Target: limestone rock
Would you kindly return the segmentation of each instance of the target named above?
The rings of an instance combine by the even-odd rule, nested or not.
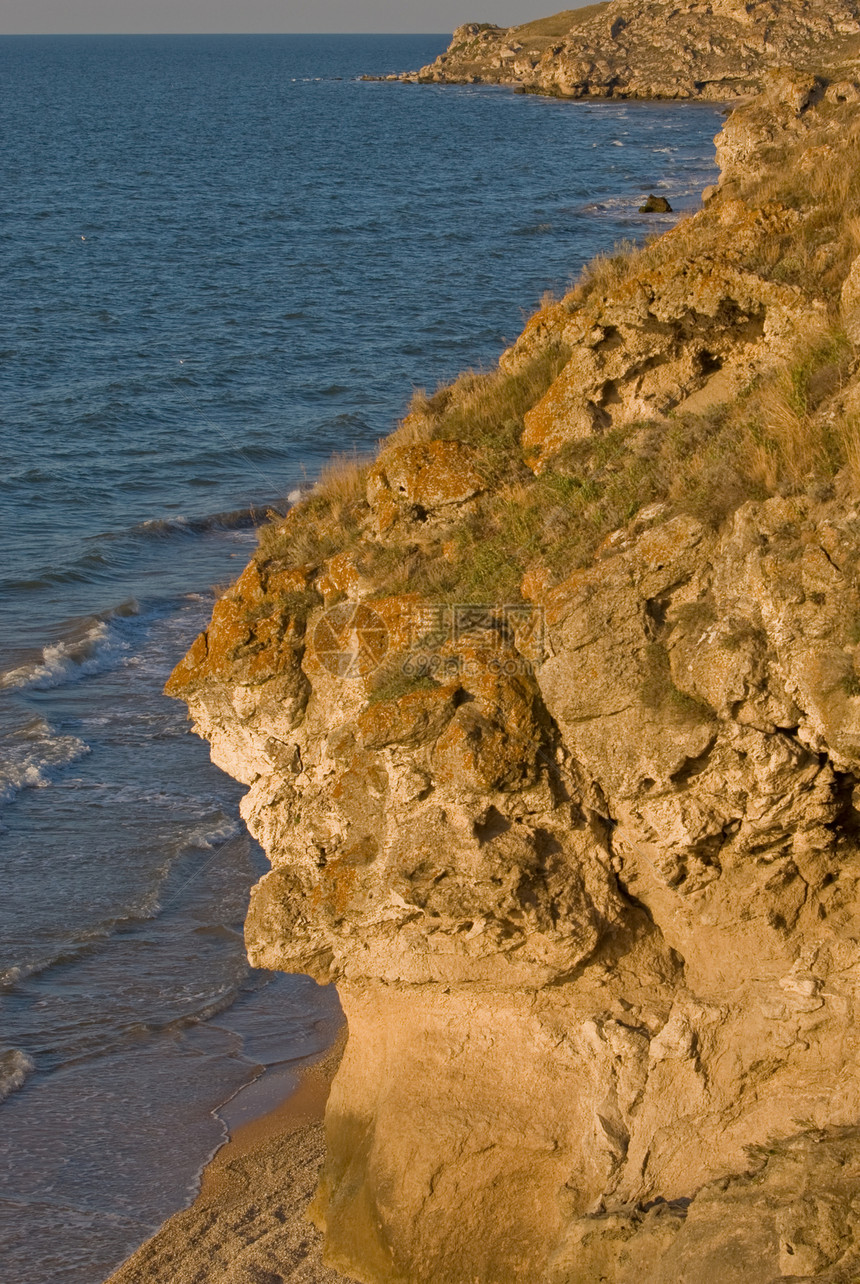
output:
[[[718,374],[723,381],[730,375],[734,387],[777,360],[800,329],[810,325],[810,307],[795,290],[762,280],[727,263],[699,256],[673,261],[670,270],[659,268],[632,275],[588,299],[584,306],[572,314],[560,333],[574,355],[544,396],[526,415],[523,446],[538,471],[565,444],[644,419],[665,415],[711,383]]]
[[[850,39],[860,33],[860,14],[853,0],[808,0],[802,5],[769,2],[751,4],[738,0],[716,0],[704,7],[692,0],[669,4],[667,0],[612,0],[608,3],[565,12],[553,18],[505,29],[487,24],[471,24],[458,28],[446,53],[408,79],[429,82],[501,83],[565,97],[705,98],[719,101],[764,89],[768,70],[794,68],[799,82],[805,72],[842,65]],[[803,110],[805,89],[799,87],[787,96],[797,111]],[[844,88],[842,102],[851,94],[850,80]]]
[[[545,306],[500,361],[500,377],[418,403],[349,503],[319,494],[290,512],[215,606],[211,623],[176,669],[167,689],[186,701],[217,762],[249,786],[241,812],[273,864],[253,892],[245,930],[250,961],[336,983],[349,1021],[349,1044],[328,1105],[327,1156],[314,1208],[331,1265],[370,1284],[569,1284],[813,1279],[848,1284],[860,1279],[860,536],[857,352],[838,335],[815,364],[801,342],[823,335],[823,292],[784,280],[785,251],[822,226],[821,215],[755,192],[762,159],[791,156],[801,176],[830,164],[858,125],[857,107],[802,65],[736,111],[720,137],[724,179],[708,206],[640,254],[595,270],[567,299]],[[704,457],[717,430],[756,413],[758,482],[720,509],[675,489],[638,490],[637,461],[691,421]],[[809,4],[795,12],[714,0],[695,40],[709,42],[708,75],[760,57],[766,16],[776,49],[854,31],[853,9]],[[803,447],[814,430],[833,447],[830,470],[768,482],[770,415]],[[473,25],[458,32],[464,46],[516,68],[532,57],[532,37]],[[826,269],[850,330],[860,303],[851,229],[842,228]],[[583,21],[632,44],[633,3],[616,1]],[[463,409],[500,396],[498,457]],[[400,592],[388,582],[392,562],[413,561],[425,575]],[[586,551],[569,536],[575,515],[600,529]],[[747,43],[734,63],[719,43],[726,33]],[[677,23],[656,3],[652,20],[677,33]],[[493,579],[510,550],[515,575]],[[616,483],[624,501],[603,517]]]
[[[833,676],[844,662],[844,623],[858,613],[855,582],[835,568],[860,550],[860,520],[803,500],[747,504],[723,533],[656,508],[594,565],[543,591],[549,657],[537,672],[508,677],[495,644],[472,637],[471,663],[449,680],[375,702],[314,670],[313,690],[273,751],[271,717],[240,650],[227,685],[221,623],[212,655],[198,642],[176,679],[221,762],[252,784],[242,812],[274,863],[254,892],[246,929],[251,962],[338,981],[351,1035],[328,1112],[328,1156],[315,1206],[331,1265],[370,1280],[590,1283],[595,1278],[773,1281],[791,1263],[848,1283],[860,1246],[848,1136],[860,1105],[854,1029],[858,998],[857,849],[840,825],[849,783],[860,776],[857,700]],[[752,1140],[783,1137],[763,1169],[748,1156]],[[821,1144],[795,1140],[799,1114],[827,1131]],[[239,586],[217,619],[237,617]],[[255,595],[259,581],[246,572],[242,591]],[[395,631],[394,606],[379,605]],[[797,1197],[800,1172],[811,1194]]]
[[[392,448],[384,452],[371,470],[368,480],[368,500],[374,510],[380,530],[386,530],[401,514],[421,522],[438,513],[462,504],[484,489],[484,481],[476,469],[474,450],[457,441],[439,440]]]

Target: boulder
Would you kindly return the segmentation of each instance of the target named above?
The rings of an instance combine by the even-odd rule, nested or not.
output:
[[[643,214],[660,213],[672,213],[672,208],[668,200],[663,197],[650,194],[639,208],[638,212]]]

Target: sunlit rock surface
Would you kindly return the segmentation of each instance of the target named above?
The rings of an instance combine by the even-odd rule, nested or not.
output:
[[[848,1284],[860,1275],[860,1065],[858,1061],[860,682],[858,282],[855,179],[860,131],[852,81],[789,75],[732,116],[718,142],[724,178],[704,209],[637,256],[600,266],[574,293],[537,314],[491,378],[470,377],[416,406],[370,468],[344,469],[277,523],[171,679],[220,766],[248,785],[243,814],[273,865],[254,891],[246,931],[253,964],[304,972],[339,987],[350,1035],[327,1111],[328,1153],[314,1207],[331,1264],[356,1280],[480,1284],[820,1280]],[[830,39],[855,32],[853,7],[809,4],[787,12],[769,5],[708,5],[722,29],[760,51],[765,15],[776,58],[801,28]],[[743,57],[714,38],[709,86],[744,80]],[[647,31],[674,31],[658,4]],[[608,11],[642,16],[643,6],[615,0]],[[806,195],[791,198],[784,176],[795,174]],[[689,92],[681,46],[677,92]],[[665,451],[675,475],[653,471]]]

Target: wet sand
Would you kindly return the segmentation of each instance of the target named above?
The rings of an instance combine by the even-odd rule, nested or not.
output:
[[[345,1043],[345,1030],[325,1058],[305,1070],[298,1088],[272,1111],[239,1127],[205,1169],[199,1195],[191,1207],[175,1215],[112,1276],[106,1284],[343,1284],[344,1277],[322,1264],[322,1237],[305,1217],[324,1155],[323,1115],[331,1083]]]

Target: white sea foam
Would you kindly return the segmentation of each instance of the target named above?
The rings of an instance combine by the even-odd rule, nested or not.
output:
[[[165,534],[175,531],[187,531],[189,527],[189,519],[181,514],[168,518],[144,520],[138,528],[141,532],[149,532],[157,534]]]
[[[0,1053],[0,1102],[22,1087],[26,1079],[35,1069],[35,1064],[27,1054],[17,1049],[9,1049]]]
[[[12,989],[22,981],[39,974],[54,965],[62,955],[60,953],[10,967],[0,972],[0,989]]]
[[[188,840],[188,845],[206,850],[213,850],[242,832],[243,827],[239,821],[229,817],[225,817],[214,826],[202,827],[192,832]]]
[[[46,788],[52,781],[58,772],[91,752],[89,745],[78,737],[57,735],[46,721],[35,719],[24,727],[11,734],[0,747],[0,806],[10,802],[23,790],[29,788]]]
[[[319,483],[302,483],[289,492],[287,496],[287,504],[291,506],[300,502],[315,491]]]
[[[140,613],[137,602],[130,600],[114,610],[84,622],[80,630],[75,636],[44,647],[39,658],[8,671],[0,677],[0,688],[20,690],[27,689],[45,690],[55,688],[90,674],[102,672],[122,662],[131,650],[131,643],[122,630],[121,622]]]
[[[44,647],[40,660],[22,666],[3,675],[2,683],[4,687],[16,689],[48,689],[62,685],[72,677],[99,670],[99,662],[106,657],[98,653],[108,637],[108,625],[101,620],[92,627],[85,639],[70,643],[61,642]]]

